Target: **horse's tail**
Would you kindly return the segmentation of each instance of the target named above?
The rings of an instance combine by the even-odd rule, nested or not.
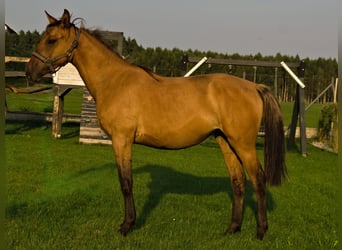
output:
[[[257,84],[257,90],[262,98],[263,100],[263,123],[265,131],[264,148],[264,169],[266,176],[266,181],[271,185],[276,186],[281,184],[287,173],[286,169],[285,160],[285,139],[283,122],[282,115],[279,103],[276,98],[272,91],[266,85]]]

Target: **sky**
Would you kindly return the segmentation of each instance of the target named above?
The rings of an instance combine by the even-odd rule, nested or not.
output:
[[[274,0],[145,0],[52,0],[5,0],[5,22],[16,31],[43,31],[48,23],[44,11],[45,10],[57,18],[61,17],[64,9],[68,9],[74,18],[81,17],[85,19],[85,27],[90,28],[97,28],[105,30],[124,32],[125,37],[134,38],[142,47],[178,48],[184,50],[190,49],[204,51],[210,51],[229,54],[238,53],[242,55],[247,55],[260,53],[265,56],[280,53],[284,55],[294,56],[299,55],[300,58],[337,58],[338,52],[338,0],[290,0],[284,1]]]

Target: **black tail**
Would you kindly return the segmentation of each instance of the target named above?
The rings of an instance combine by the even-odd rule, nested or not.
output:
[[[283,122],[281,110],[278,102],[272,91],[268,87],[264,85],[258,84],[257,89],[259,93],[263,100],[264,105],[263,112],[263,121],[265,132],[264,160],[266,179],[269,184],[275,186],[280,185],[287,174],[285,162],[285,139]]]

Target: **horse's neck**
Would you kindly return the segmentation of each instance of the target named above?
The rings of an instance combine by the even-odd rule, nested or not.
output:
[[[116,54],[109,49],[95,38],[86,32],[81,32],[79,40],[79,44],[77,48],[74,52],[72,62],[78,70],[81,76],[92,96],[96,98],[96,95],[101,87],[101,83],[109,78],[108,74],[112,75],[109,77],[113,78],[117,75],[115,71],[119,71],[124,69],[126,67],[130,67],[128,63],[127,63]],[[106,67],[110,67],[110,69],[106,69]]]

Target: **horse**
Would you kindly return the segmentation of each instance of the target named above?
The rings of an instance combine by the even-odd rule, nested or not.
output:
[[[228,170],[233,195],[231,220],[226,233],[231,234],[241,231],[246,180],[247,173],[256,195],[257,205],[257,239],[262,240],[268,228],[266,198],[267,185],[279,186],[286,178],[284,129],[281,110],[278,101],[269,87],[230,75],[221,73],[183,77],[163,77],[144,68],[127,62],[118,54],[112,51],[102,42],[82,26],[78,27],[71,18],[69,11],[65,9],[60,19],[55,18],[45,11],[48,21],[45,32],[26,66],[26,76],[31,81],[38,81],[45,74],[55,72],[67,63],[71,63],[76,67],[88,90],[95,100],[98,119],[101,126],[111,140],[124,202],[124,219],[118,230],[124,237],[133,228],[136,220],[136,213],[133,195],[132,160],[132,144],[140,144],[161,149],[182,149],[199,144],[209,136],[214,136],[222,152]],[[264,167],[263,169],[256,152],[256,140],[261,123],[265,127],[264,148]]]

